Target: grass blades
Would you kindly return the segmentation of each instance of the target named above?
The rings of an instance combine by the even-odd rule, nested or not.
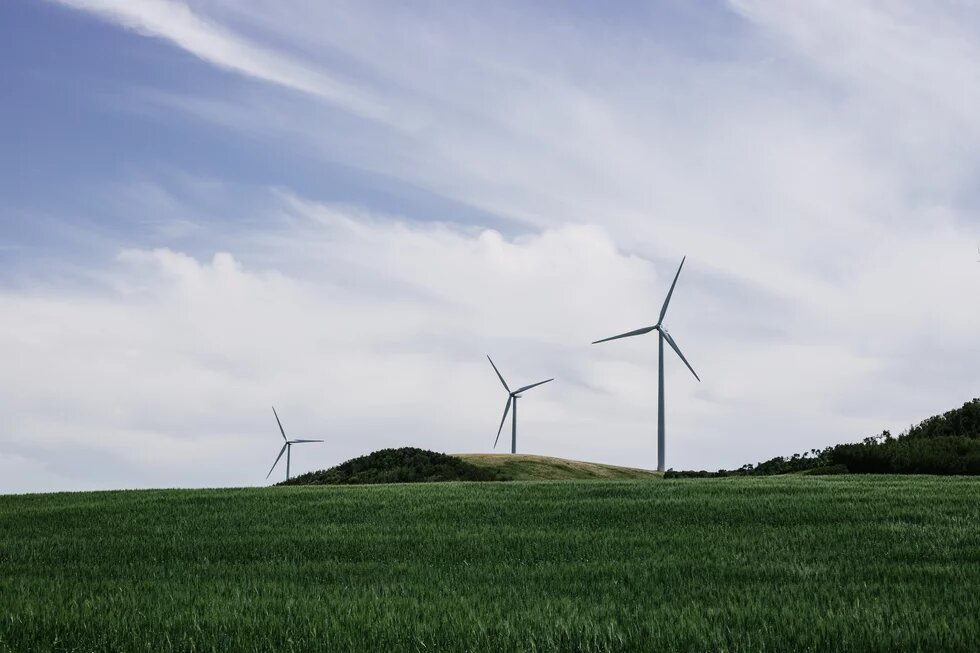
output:
[[[0,651],[654,651],[974,651],[980,638],[980,482],[959,477],[796,477],[668,481],[438,484],[189,491],[141,491],[0,497]]]

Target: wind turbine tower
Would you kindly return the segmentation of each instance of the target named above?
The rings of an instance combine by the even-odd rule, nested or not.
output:
[[[285,452],[286,456],[286,480],[288,481],[290,477],[290,470],[291,448],[292,444],[306,443],[323,442],[323,440],[307,439],[300,439],[288,440],[280,421],[273,405],[272,408],[278,425],[283,438],[285,442],[267,476],[267,480]]]
[[[505,380],[488,355],[487,357],[503,386],[508,393],[508,397],[503,415],[494,444],[494,448],[496,448],[502,429],[507,417],[508,413],[513,405],[512,420],[512,438],[511,453],[516,454],[517,432],[517,400],[522,397],[521,393],[535,387],[549,382],[554,380],[553,378],[524,386],[513,391],[511,391]]]
[[[658,471],[665,471],[665,405],[664,382],[664,346],[665,342],[672,348],[700,383],[700,380],[663,323],[670,300],[686,258],[684,257],[678,269],[662,307],[658,321],[655,325],[639,329],[593,342],[592,345],[613,340],[645,334],[655,330],[659,333],[659,381],[658,404]]]

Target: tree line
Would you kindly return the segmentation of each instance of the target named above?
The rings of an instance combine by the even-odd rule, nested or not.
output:
[[[821,450],[816,449],[786,457],[777,457],[755,464],[747,464],[735,470],[703,471],[667,471],[665,478],[768,475],[792,473],[821,474],[848,473],[897,474],[980,475],[980,397],[966,403],[960,408],[927,419],[894,437],[888,430],[857,443],[838,444]]]

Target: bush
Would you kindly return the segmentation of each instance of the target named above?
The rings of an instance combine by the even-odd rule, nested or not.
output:
[[[664,474],[663,478],[666,479],[691,478],[709,478],[732,475],[735,472],[729,472],[725,470],[720,470],[717,472],[710,472],[702,470],[698,471],[686,470],[678,470],[669,469]]]
[[[349,460],[333,468],[307,473],[283,482],[278,485],[355,484],[406,483],[452,481],[491,481],[508,480],[504,474],[495,470],[478,467],[458,458],[441,453],[409,447],[394,449],[383,449],[370,454]]]
[[[949,411],[942,415],[930,417],[919,424],[909,429],[905,437],[912,439],[944,437],[957,437],[980,438],[980,397],[966,403],[960,408]]]
[[[803,472],[802,473],[806,475],[829,475],[846,474],[850,471],[845,464],[837,464],[835,465],[830,465],[821,467],[817,467]]]
[[[950,475],[980,475],[980,438],[949,436],[912,437],[907,435],[892,440],[873,444],[839,445],[832,450],[831,457],[835,463],[846,465],[850,471],[857,473],[945,474]]]

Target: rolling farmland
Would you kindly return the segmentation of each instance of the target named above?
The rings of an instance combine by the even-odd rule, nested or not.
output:
[[[973,651],[980,635],[980,482],[962,477],[793,477],[702,480],[472,483],[84,493],[0,497],[0,651],[465,650],[526,651],[714,650],[718,651],[891,650]]]

